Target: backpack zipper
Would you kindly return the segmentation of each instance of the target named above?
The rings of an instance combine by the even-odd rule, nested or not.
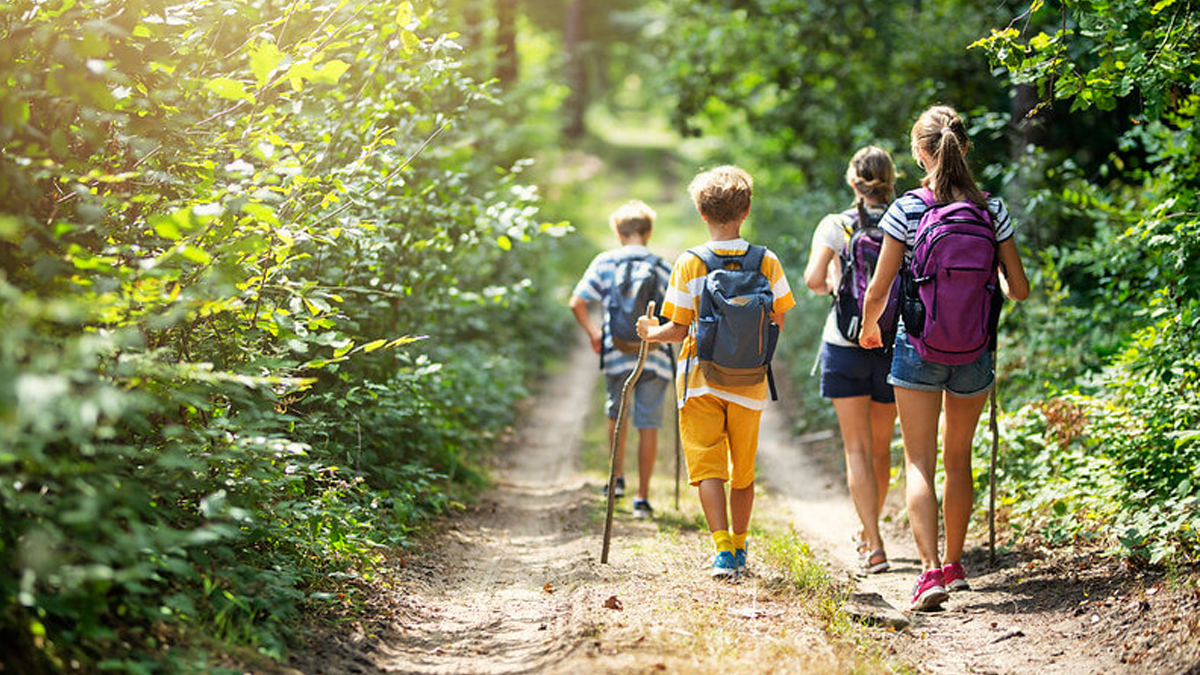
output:
[[[764,320],[766,313],[765,307],[760,313],[760,320],[758,334],[758,352],[761,356],[763,352],[763,342]]]

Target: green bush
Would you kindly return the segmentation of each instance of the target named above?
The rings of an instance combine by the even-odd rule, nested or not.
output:
[[[539,195],[520,178],[527,163],[475,148],[473,138],[497,105],[496,91],[463,73],[451,20],[439,9],[352,1],[328,5],[243,3],[65,2],[0,7],[0,409],[0,659],[23,672],[106,669],[125,672],[212,671],[204,652],[241,644],[278,658],[303,611],[355,601],[354,583],[371,576],[385,546],[405,545],[414,529],[482,480],[479,459],[512,420],[512,403],[567,325],[547,296],[543,259],[557,255],[555,237],[567,228],[538,222]]]

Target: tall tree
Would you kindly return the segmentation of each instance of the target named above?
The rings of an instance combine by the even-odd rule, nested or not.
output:
[[[496,6],[497,27],[496,40],[498,49],[496,71],[496,77],[506,86],[515,82],[518,76],[517,32],[516,25],[518,6],[518,0],[496,0]]]
[[[584,118],[588,97],[587,71],[583,53],[585,6],[583,0],[570,0],[565,7],[564,38],[566,57],[566,77],[570,92],[566,107],[567,120],[563,131],[568,139],[577,139],[582,136],[584,129]]]

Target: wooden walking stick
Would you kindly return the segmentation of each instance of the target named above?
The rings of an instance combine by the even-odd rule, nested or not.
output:
[[[626,416],[626,410],[633,387],[643,370],[648,350],[648,341],[642,340],[639,347],[637,363],[634,370],[625,380],[622,387],[618,409],[618,414],[610,446],[610,461],[608,481],[605,526],[604,530],[601,563],[607,565],[610,544],[615,496],[615,458],[623,429]],[[653,317],[655,308],[654,300],[647,304],[646,316]]]
[[[989,479],[990,488],[988,521],[989,529],[989,565],[994,568],[996,559],[995,552],[995,507],[996,485],[996,472],[998,449],[997,383],[993,382],[990,395],[990,417],[989,424],[992,436],[992,441],[990,462]]]

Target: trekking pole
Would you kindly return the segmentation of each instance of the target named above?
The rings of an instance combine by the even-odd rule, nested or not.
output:
[[[627,377],[622,386],[617,417],[611,441],[605,524],[601,560],[601,564],[607,564],[610,545],[615,496],[615,459],[625,421],[627,404],[633,387],[643,370],[648,350],[648,341],[642,340],[639,347],[637,363],[632,373]],[[655,308],[654,300],[647,304],[646,316],[653,317]]]
[[[679,413],[679,407],[674,400],[673,395],[671,402],[674,411],[675,451],[675,475],[674,498],[674,509],[679,512],[680,487],[681,473],[681,431]],[[677,377],[674,367],[672,370],[672,380],[673,390],[677,389],[676,377]]]
[[[989,565],[994,568],[996,559],[995,552],[995,507],[996,485],[996,472],[998,449],[997,383],[993,382],[990,395],[990,417],[989,424],[992,435],[992,441],[990,462],[989,481],[990,486],[988,522],[989,528]]]

